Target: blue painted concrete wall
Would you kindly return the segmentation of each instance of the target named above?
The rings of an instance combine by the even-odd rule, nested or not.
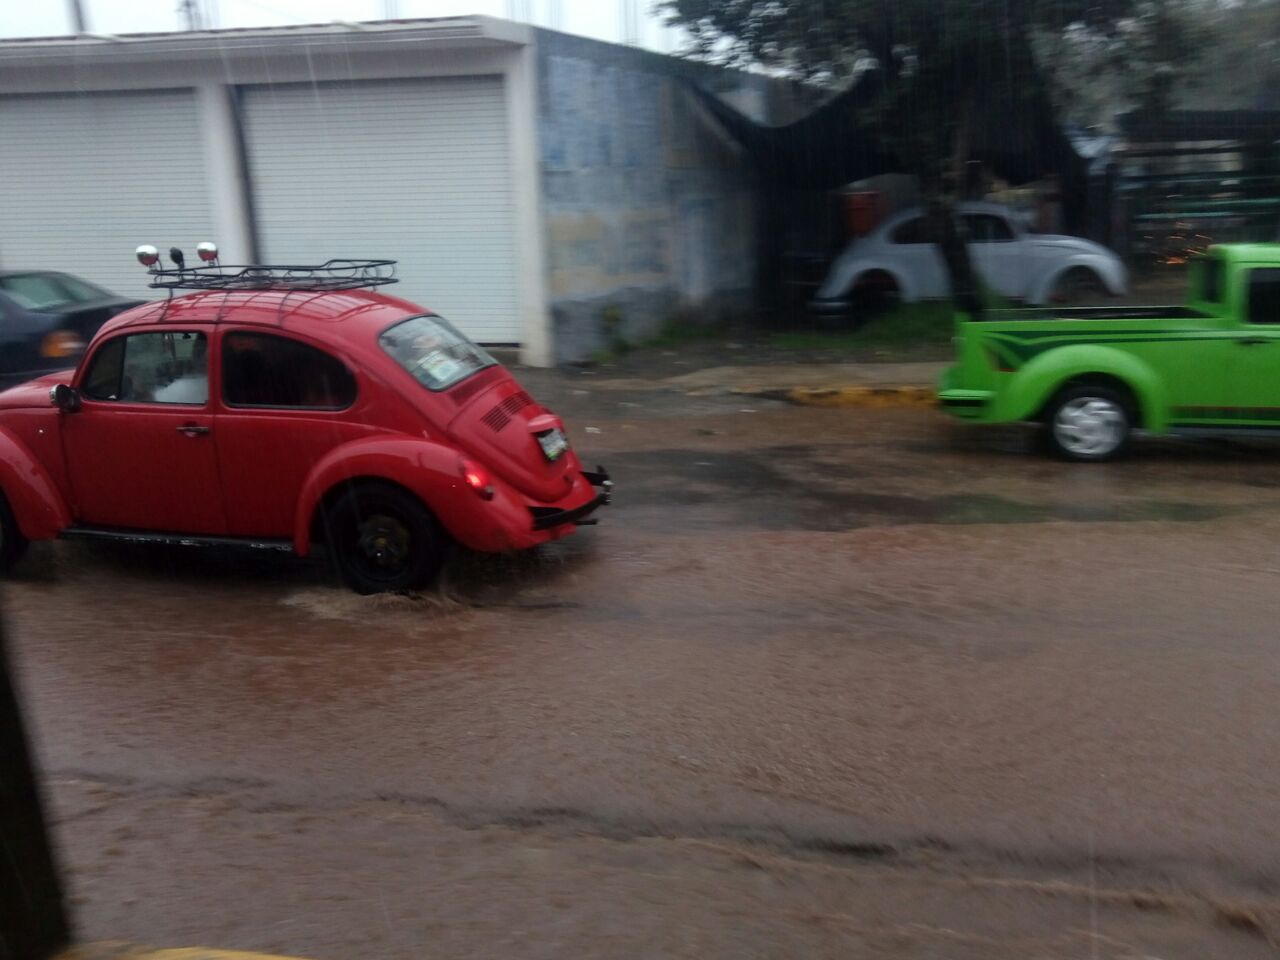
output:
[[[714,322],[749,306],[756,275],[757,201],[749,165],[698,110],[682,79],[691,75],[724,89],[738,106],[764,103],[764,79],[705,67],[635,49],[538,30],[539,115],[538,120],[548,280],[557,362],[581,361],[621,339],[636,344],[668,323]]]

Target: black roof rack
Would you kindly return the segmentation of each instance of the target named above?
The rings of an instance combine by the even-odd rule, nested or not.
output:
[[[376,287],[399,282],[394,275],[395,260],[370,260],[332,259],[320,265],[208,265],[166,270],[151,269],[149,287],[169,290],[171,295],[174,290],[263,291],[268,290],[321,292]]]

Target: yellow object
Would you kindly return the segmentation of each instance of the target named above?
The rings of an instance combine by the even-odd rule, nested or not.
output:
[[[52,358],[68,358],[78,356],[83,350],[85,346],[85,340],[73,331],[59,330],[47,334],[42,341],[40,351],[41,357]]]
[[[288,958],[275,955],[234,951],[211,948],[184,948],[153,950],[126,943],[96,943],[81,945],[63,953],[55,960],[300,960],[300,958]]]
[[[937,406],[936,388],[921,386],[846,386],[829,388],[793,388],[777,391],[734,391],[781,399],[798,405],[834,408],[920,408]]]

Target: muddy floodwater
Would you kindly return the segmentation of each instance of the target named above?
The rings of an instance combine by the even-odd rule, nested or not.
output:
[[[421,597],[359,598],[336,586],[324,565],[248,555],[42,544],[5,591],[6,612],[83,937],[286,952],[319,958],[526,957],[1274,957],[1280,925],[1280,446],[1143,442],[1129,460],[1101,466],[1064,465],[1029,454],[1022,430],[968,430],[929,410],[821,411],[732,398],[598,390],[560,379],[538,389],[565,414],[583,458],[613,471],[619,494],[598,525],[535,554],[513,558],[455,557],[439,590]]]

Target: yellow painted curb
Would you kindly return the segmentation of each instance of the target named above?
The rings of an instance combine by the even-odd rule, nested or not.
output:
[[[831,408],[919,408],[936,406],[937,401],[935,388],[920,386],[844,386],[829,388],[793,388],[780,390],[746,391],[755,395],[784,400],[798,405]]]
[[[151,950],[132,945],[119,943],[96,943],[78,946],[58,956],[57,960],[300,960],[300,958],[292,958],[256,953],[232,951],[210,948],[186,948]]]

